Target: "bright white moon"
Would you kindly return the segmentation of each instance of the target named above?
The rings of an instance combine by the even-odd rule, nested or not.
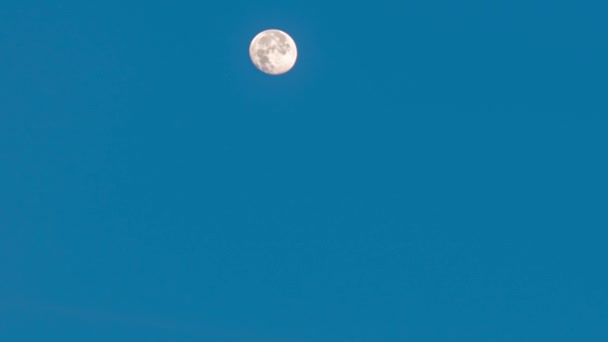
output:
[[[288,72],[295,64],[297,57],[297,48],[293,39],[286,33],[280,30],[274,29],[269,29],[257,34],[251,42],[249,51],[251,60],[256,67],[263,72],[272,75],[279,75]]]

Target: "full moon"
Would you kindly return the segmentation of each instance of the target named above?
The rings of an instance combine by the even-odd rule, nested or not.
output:
[[[270,29],[261,32],[254,37],[250,45],[249,52],[251,60],[256,67],[263,72],[272,75],[279,75],[288,72],[295,64],[297,57],[297,48],[293,39],[286,33],[277,29]]]

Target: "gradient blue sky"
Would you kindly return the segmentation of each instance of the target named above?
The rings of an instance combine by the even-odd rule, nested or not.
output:
[[[318,341],[608,341],[608,128],[607,5],[601,1],[448,0],[304,1],[41,1],[3,0],[0,5],[0,341]],[[299,46],[299,61],[291,73],[272,78],[254,69],[248,58],[248,44],[255,34],[266,28],[280,28],[291,34]]]

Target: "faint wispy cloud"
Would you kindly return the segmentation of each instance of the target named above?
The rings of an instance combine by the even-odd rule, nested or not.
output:
[[[172,320],[168,318],[159,316],[147,315],[126,314],[117,312],[112,312],[89,308],[80,307],[47,302],[27,300],[19,298],[1,299],[3,310],[16,311],[23,314],[38,315],[51,315],[65,319],[69,319],[99,323],[104,324],[114,324],[173,332],[177,334],[198,338],[212,339],[216,341],[262,341],[279,342],[284,340],[236,330],[225,331],[199,322],[188,322]]]

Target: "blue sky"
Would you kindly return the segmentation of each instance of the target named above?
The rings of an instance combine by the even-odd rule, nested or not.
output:
[[[599,1],[413,1],[335,2],[319,1],[144,2],[4,1],[0,5],[0,341],[21,341],[606,341],[608,337],[607,211],[608,89],[607,6]],[[292,72],[275,78],[257,71],[248,59],[249,42],[259,31],[274,27],[289,32],[299,47],[299,59]]]

